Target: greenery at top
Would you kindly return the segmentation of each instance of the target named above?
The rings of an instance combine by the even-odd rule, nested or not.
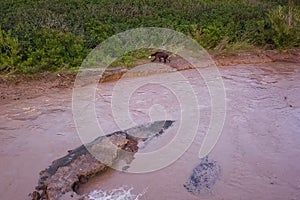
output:
[[[194,39],[207,49],[224,49],[237,46],[255,46],[262,47],[266,45],[273,48],[287,48],[300,46],[300,4],[298,0],[181,0],[174,1],[160,0],[117,0],[111,1],[103,0],[0,0],[0,73],[33,73],[43,71],[53,71],[65,69],[69,70],[78,68],[85,57],[94,47],[112,35],[132,28],[143,27],[166,27],[183,33]],[[128,66],[132,65],[134,58],[133,54],[124,55],[117,63]],[[145,50],[138,57],[146,56]]]

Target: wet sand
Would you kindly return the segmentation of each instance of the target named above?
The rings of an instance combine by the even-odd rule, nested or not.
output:
[[[209,124],[211,109],[209,93],[203,81],[191,69],[181,72],[197,90],[197,96],[199,103],[200,121],[198,133],[192,145],[181,158],[171,165],[158,171],[142,174],[128,174],[111,170],[102,176],[95,177],[80,188],[80,193],[86,193],[95,189],[110,190],[124,186],[133,187],[135,193],[145,192],[141,199],[270,199],[300,199],[300,88],[300,65],[291,63],[267,63],[269,64],[243,65],[226,68],[220,68],[226,91],[227,99],[226,121],[219,141],[208,157],[219,165],[222,171],[219,178],[209,191],[205,191],[196,195],[188,192],[183,185],[187,183],[194,169],[201,161],[198,157],[198,153]],[[25,99],[0,105],[0,151],[1,161],[0,166],[1,174],[0,199],[25,199],[37,183],[39,171],[45,168],[54,160],[66,154],[67,150],[75,148],[81,144],[73,121],[71,108],[72,104],[70,88],[53,92],[47,92],[41,96],[31,99]],[[138,124],[145,123],[158,116],[160,108],[164,108],[167,118],[179,121],[181,115],[180,104],[174,95],[165,88],[151,83],[138,89],[132,96],[129,103],[131,117]],[[97,90],[96,99],[96,111],[99,122],[105,133],[110,133],[118,130],[110,105],[112,98],[112,92],[115,82],[101,84]],[[170,132],[153,141],[142,151],[149,152],[159,148],[171,140],[176,132],[176,126]],[[125,79],[127,85],[134,85],[144,77]],[[159,74],[147,77],[147,79],[156,78],[167,80],[170,74]],[[173,82],[180,86],[181,82]]]

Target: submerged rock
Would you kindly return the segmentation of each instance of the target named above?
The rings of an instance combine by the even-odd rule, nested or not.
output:
[[[194,168],[191,176],[190,176],[189,180],[184,186],[187,190],[188,191],[194,194],[198,194],[202,192],[206,192],[211,190],[211,189],[219,178],[221,174],[221,169],[219,165],[213,160],[208,160],[208,157],[204,157],[198,166]]]
[[[119,160],[126,159],[131,156],[133,160],[134,155],[138,150],[138,143],[141,141],[146,141],[152,139],[152,138],[161,134],[172,125],[174,121],[158,121],[153,123],[132,128],[124,131],[120,131],[104,136],[99,137],[90,143],[81,146],[73,150],[69,151],[67,155],[52,162],[52,164],[46,169],[40,172],[40,178],[36,190],[31,194],[33,200],[44,199],[54,200],[61,199],[86,199],[86,196],[79,196],[76,192],[80,186],[80,184],[87,182],[89,178],[105,171],[109,167]]]

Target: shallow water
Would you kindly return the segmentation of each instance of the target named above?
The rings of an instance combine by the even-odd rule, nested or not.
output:
[[[221,173],[210,189],[196,194],[188,191],[184,186],[189,180],[193,171],[201,162],[198,156],[199,150],[210,123],[211,111],[211,100],[205,83],[194,70],[181,71],[183,75],[192,86],[197,96],[198,106],[194,109],[200,113],[199,124],[196,137],[188,150],[174,163],[157,171],[139,174],[133,174],[111,170],[100,176],[93,178],[79,189],[79,193],[88,193],[97,190],[109,191],[125,186],[132,189],[133,194],[143,194],[139,199],[273,199],[300,199],[300,65],[288,63],[272,63],[257,65],[241,65],[234,67],[220,68],[226,92],[226,119],[221,136],[213,150],[208,156],[209,160],[215,161],[220,168]],[[39,171],[47,167],[53,160],[65,155],[67,151],[81,145],[72,117],[72,103],[71,90],[66,90],[27,100],[21,100],[0,106],[0,151],[1,161],[0,166],[1,174],[0,199],[25,199],[37,183]],[[184,80],[173,79],[170,73],[136,78],[122,79],[122,90],[126,92],[127,88],[134,87],[141,81],[147,83],[133,92],[129,101],[118,101],[117,107],[112,109],[111,104],[118,96],[113,92],[117,82],[104,83],[99,86],[96,93],[96,112],[99,123],[105,133],[110,133],[119,129],[114,119],[118,118],[118,111],[125,107],[129,107],[129,115],[136,125],[154,120],[167,118],[176,120],[174,127],[158,138],[154,139],[142,149],[140,153],[154,152],[169,143],[175,136],[180,124],[180,120],[183,114],[182,103],[178,99],[176,92],[184,93],[186,89],[179,87],[184,84]],[[173,92],[167,88],[151,82],[151,80],[160,80],[169,81],[181,91]],[[197,116],[196,112],[186,116],[192,121]],[[182,143],[188,142],[182,136]]]

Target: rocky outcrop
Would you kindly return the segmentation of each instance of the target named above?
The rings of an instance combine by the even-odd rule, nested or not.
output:
[[[67,155],[52,162],[52,164],[46,169],[40,172],[40,178],[35,191],[31,195],[33,200],[46,199],[52,200],[63,199],[84,199],[87,197],[77,195],[76,191],[77,191],[81,184],[87,182],[89,178],[104,172],[108,167],[113,165],[118,160],[132,160],[135,154],[138,150],[138,143],[147,141],[161,134],[172,125],[174,121],[158,121],[153,123],[132,128],[124,131],[120,131],[104,136],[99,137],[90,143],[81,146],[73,150],[69,151]],[[120,150],[125,150],[121,154]]]
[[[285,62],[296,63],[300,63],[300,50],[298,49],[289,49],[287,50],[280,51],[270,50],[265,52],[266,55],[274,62]]]
[[[103,75],[100,80],[100,82],[105,82],[118,80],[128,71],[127,68],[123,67],[119,67],[117,68],[110,68],[106,69],[104,73],[103,74]]]

